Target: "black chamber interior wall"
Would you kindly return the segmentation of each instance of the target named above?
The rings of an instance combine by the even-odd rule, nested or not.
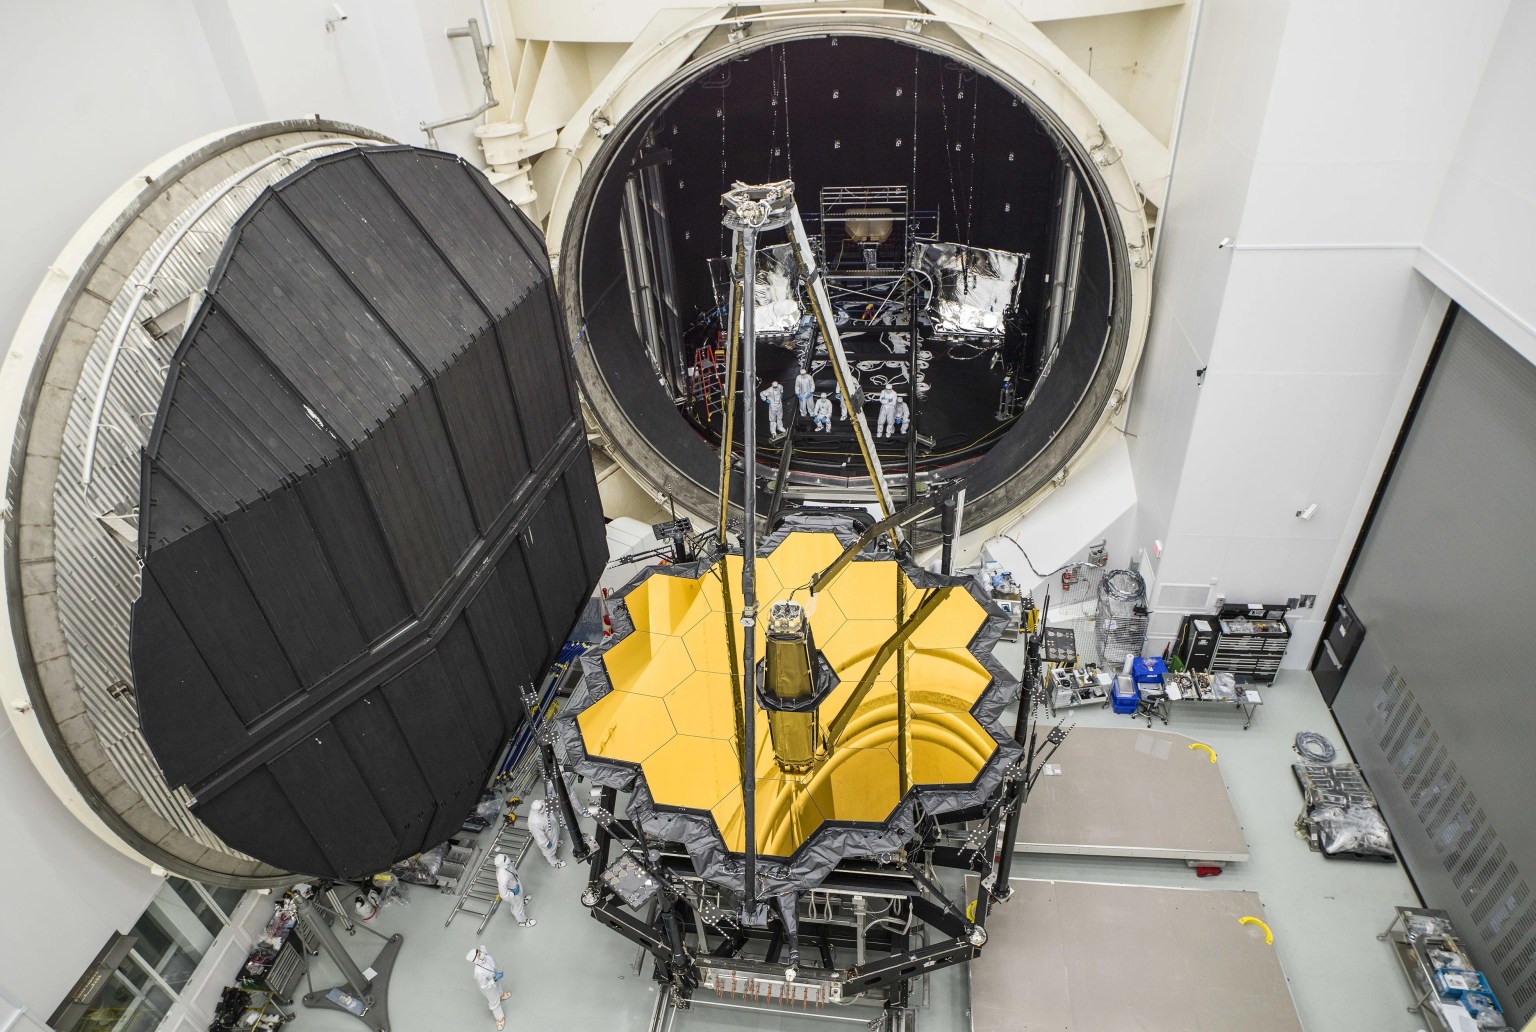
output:
[[[676,98],[657,119],[655,143],[673,152],[665,178],[678,272],[685,296],[697,306],[710,304],[707,260],[726,253],[730,244],[720,221],[720,195],[734,180],[761,182],[793,177],[801,209],[814,214],[822,186],[909,185],[915,210],[937,210],[942,240],[1032,253],[1031,286],[1040,283],[1063,166],[1054,141],[1029,108],[971,68],[937,55],[874,38],[809,39],[773,46],[715,68]],[[1034,291],[1026,290],[1025,307],[1035,310]]]
[[[565,251],[579,288],[571,295],[583,347],[639,441],[620,426],[617,443],[639,465],[656,471],[665,462],[708,494],[718,475],[716,450],[678,410],[658,381],[634,325],[619,234],[623,179],[637,156],[663,149],[671,153],[663,173],[683,317],[713,304],[707,262],[729,246],[719,220],[719,194],[734,180],[757,181],[794,176],[802,208],[813,211],[821,185],[915,184],[915,208],[938,210],[943,239],[1033,254],[1020,303],[1025,324],[1033,329],[1041,317],[1061,177],[1076,174],[1090,202],[1075,313],[1057,358],[1034,402],[981,459],[966,465],[970,511],[981,519],[1039,489],[1089,436],[1097,409],[1108,397],[1126,345],[1127,271],[1114,259],[1121,246],[1116,226],[1104,216],[1103,186],[1082,171],[1026,102],[968,65],[888,39],[847,36],[777,43],[710,68],[684,85],[615,144],[607,166],[590,181]],[[994,391],[975,403],[995,406]],[[1025,360],[1037,372],[1040,355]]]

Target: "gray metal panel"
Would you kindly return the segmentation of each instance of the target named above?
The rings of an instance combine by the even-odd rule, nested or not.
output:
[[[1041,777],[1035,785],[1021,819],[1016,851],[1038,853],[1174,858],[1218,862],[1249,860],[1248,846],[1219,768],[1205,749],[1192,748],[1195,740],[1173,732],[1132,729],[1077,727],[1057,755],[1061,775]]]
[[[1279,958],[1257,926],[1238,923],[1244,916],[1265,916],[1258,896],[1254,893],[1013,879],[1014,896],[989,918],[989,944],[970,965],[972,1032],[1102,1032],[1137,1029],[1188,1032],[1300,1032],[1301,1026]]]
[[[1530,819],[1530,787],[1536,780],[1529,668],[1532,626],[1536,626],[1536,558],[1528,542],[1536,508],[1536,368],[1463,312],[1453,326],[1346,592],[1369,633],[1333,708],[1368,777],[1427,905],[1448,910],[1508,1011],[1522,1022],[1536,1012],[1536,903],[1530,892],[1536,873],[1536,823]]]

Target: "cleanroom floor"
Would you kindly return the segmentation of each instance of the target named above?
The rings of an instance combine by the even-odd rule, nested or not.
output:
[[[1238,712],[1176,712],[1169,728],[1214,747],[1251,852],[1251,861],[1231,864],[1220,877],[1200,879],[1182,861],[1083,856],[1018,855],[1013,874],[1020,878],[1257,892],[1262,899],[1303,1028],[1310,1032],[1360,1028],[1378,1032],[1414,1032],[1422,1024],[1404,1009],[1414,1002],[1388,948],[1373,937],[1392,920],[1394,905],[1417,904],[1414,892],[1401,866],[1323,860],[1292,831],[1301,800],[1290,771],[1293,736],[1300,730],[1319,730],[1346,752],[1309,674],[1287,669],[1268,691],[1251,729],[1244,732]],[[521,866],[537,927],[522,930],[502,911],[481,936],[475,934],[476,917],[462,915],[443,927],[455,897],[411,886],[409,906],[386,907],[369,926],[405,935],[389,999],[392,1029],[495,1028],[463,956],[475,943],[484,942],[506,972],[508,1029],[644,1031],[658,999],[648,971],[636,973],[637,949],[588,917],[578,899],[587,868],[571,863],[557,872],[533,854]],[[707,1004],[675,1015],[669,1029],[825,1029],[855,1025],[790,1011],[722,1008],[709,993]],[[916,1022],[923,1030],[968,1030],[969,982],[963,966],[933,975],[922,992],[928,1003]],[[344,1014],[298,1007],[297,1032],[355,1032],[363,1026]],[[1063,712],[1064,721],[1085,726],[1145,727],[1096,706]],[[364,968],[382,943],[361,932],[344,940]],[[327,987],[339,978],[326,958],[318,958],[311,973],[315,987]],[[1149,958],[1147,971],[1106,976],[1156,979],[1160,958]],[[1020,647],[1003,644],[998,657],[1017,671]],[[830,1015],[867,1022],[873,1010],[860,1007]],[[1069,762],[1074,741],[1069,737],[1057,760]],[[987,949],[1008,950],[1007,940],[999,935]]]

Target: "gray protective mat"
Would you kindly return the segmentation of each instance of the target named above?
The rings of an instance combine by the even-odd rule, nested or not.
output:
[[[1052,760],[1061,773],[1040,776],[1023,811],[1015,849],[1028,852],[1171,858],[1217,862],[1248,860],[1247,844],[1217,763],[1205,748],[1191,748],[1195,740],[1175,732],[1078,726]]]
[[[1024,880],[1014,880],[1015,897],[994,911],[988,921],[989,943],[970,967],[973,1032],[1298,1032],[1302,1028],[1279,960],[1259,925],[1239,923],[1244,915],[1263,919],[1264,911],[1255,893]]]

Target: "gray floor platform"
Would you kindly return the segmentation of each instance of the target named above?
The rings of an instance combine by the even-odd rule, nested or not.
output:
[[[1039,777],[1023,812],[1015,850],[1034,853],[1176,859],[1216,864],[1249,860],[1248,845],[1220,770],[1207,749],[1195,747],[1195,739],[1173,732],[1129,728],[1077,727],[1052,759],[1060,775]]]
[[[1279,959],[1259,925],[1239,923],[1244,916],[1265,917],[1255,893],[1015,879],[1013,899],[995,910],[989,923],[990,941],[981,956],[970,965],[972,1032],[1301,1032],[1301,1026]]]

